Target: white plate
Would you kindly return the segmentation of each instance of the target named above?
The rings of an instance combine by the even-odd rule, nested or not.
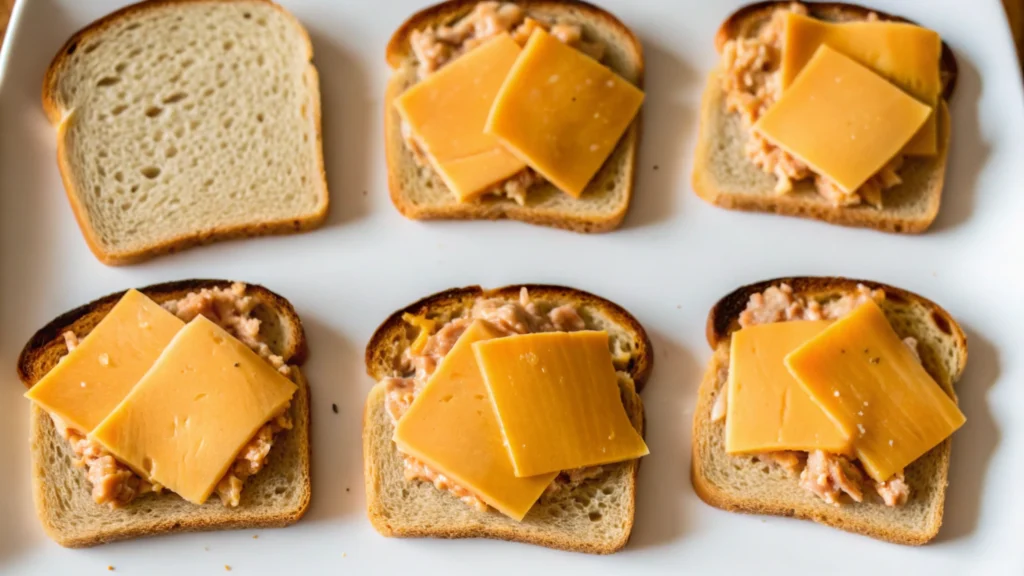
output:
[[[1011,39],[999,1],[878,1],[876,7],[898,12],[939,31],[959,58],[960,78],[952,104],[954,141],[941,214],[932,232],[915,238],[842,228],[797,219],[726,211],[709,206],[693,195],[689,182],[701,88],[716,59],[712,41],[717,26],[740,2],[626,0],[602,1],[642,38],[648,63],[644,131],[634,206],[620,232],[590,237],[516,223],[420,223],[402,219],[388,200],[381,133],[382,95],[388,74],[383,52],[390,33],[424,1],[287,1],[311,32],[322,81],[325,153],[332,200],[329,222],[310,234],[221,243],[125,268],[105,268],[87,250],[65,199],[55,162],[55,135],[39,107],[41,77],[52,55],[73,31],[119,6],[117,0],[22,0],[17,7],[0,69],[0,360],[4,381],[0,391],[0,573],[97,574],[114,565],[118,574],[224,574],[227,564],[238,574],[372,573],[523,574],[586,570],[588,574],[653,573],[860,573],[871,569],[899,574],[1024,574],[1024,498],[1019,479],[1024,475],[1024,369],[1021,337],[1024,233],[1024,101]],[[361,405],[372,383],[363,370],[362,347],[380,321],[396,308],[442,288],[478,283],[491,287],[518,282],[561,282],[601,294],[631,310],[651,332],[657,363],[645,393],[651,453],[642,466],[635,530],[627,550],[610,557],[592,557],[503,542],[385,539],[376,533],[365,518],[360,441]],[[34,515],[29,486],[27,406],[13,368],[17,352],[34,330],[66,310],[116,289],[191,277],[220,277],[263,283],[291,299],[304,319],[312,351],[308,374],[313,390],[314,499],[306,519],[288,529],[180,535],[127,542],[78,551],[64,550],[47,539]],[[970,361],[958,391],[969,423],[956,434],[944,526],[936,543],[917,549],[890,545],[802,521],[723,513],[700,502],[689,482],[690,429],[698,382],[710,351],[704,339],[704,315],[717,298],[742,283],[790,274],[831,274],[874,279],[915,290],[942,304],[963,323],[970,341]]]

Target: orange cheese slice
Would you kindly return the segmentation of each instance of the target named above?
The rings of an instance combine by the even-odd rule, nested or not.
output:
[[[755,124],[754,130],[810,166],[814,171],[827,177],[846,193],[852,193],[896,155],[931,115],[931,108],[919,102],[867,68],[823,44],[794,82]]]
[[[505,80],[490,112],[485,131],[496,136],[510,151],[562,191],[578,198],[609,156],[637,113],[644,98],[641,90],[592,58],[556,39],[539,27],[533,33]]]
[[[940,71],[942,43],[939,33],[910,23],[877,21],[864,22],[832,23],[790,12],[786,14],[781,67],[782,89],[789,87],[813,56],[819,47],[824,44],[869,68],[921,102],[931,107],[933,112],[925,123],[901,151],[910,155],[935,155],[938,147],[937,117],[934,112],[941,98],[942,86]]]
[[[630,422],[622,402],[609,348],[608,336],[606,332],[585,331],[568,333],[540,333],[514,336],[477,342],[473,347],[504,436],[516,476],[525,477],[633,459],[648,454],[648,448]]]
[[[177,334],[150,369],[125,398],[89,436],[142,476],[166,487],[192,503],[201,504],[207,499],[242,449],[262,426],[286,406],[298,388],[244,344],[203,316],[198,316]]]
[[[524,169],[527,165],[508,152],[495,136],[484,133],[484,126],[498,91],[521,51],[520,46],[505,32],[488,41],[453,61],[404,92],[395,101],[396,108],[425,152],[431,164],[448,187],[461,201],[472,200],[490,187]]]
[[[878,304],[869,300],[788,355],[785,360],[788,369],[815,401],[844,432],[851,435],[855,454],[871,477],[877,481],[887,480],[948,437],[965,422],[965,418],[953,400],[932,378],[892,328]]]
[[[138,291],[130,289],[91,332],[82,339],[77,347],[66,356],[24,395],[69,427],[83,433],[88,433],[110,414],[149,369],[174,336],[186,324]]]
[[[558,472],[522,478],[517,478],[503,442],[503,437],[472,348],[474,343],[500,337],[483,321],[475,321],[460,337],[451,350],[442,360],[427,384],[397,425],[393,439],[400,449],[447,476],[502,513],[521,521]]]
[[[731,340],[726,428],[726,451],[730,453],[758,453],[785,450],[807,451],[820,450],[832,453],[850,453],[850,436],[839,428],[812,399],[788,371],[783,361],[788,354],[830,325],[828,321],[788,321],[752,326],[733,333]]]

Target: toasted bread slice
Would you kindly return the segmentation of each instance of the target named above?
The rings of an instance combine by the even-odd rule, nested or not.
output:
[[[322,154],[319,85],[308,34],[294,17],[269,0],[147,0],[108,15],[72,36],[56,55],[45,74],[42,95],[43,109],[57,129],[57,162],[70,203],[90,250],[104,263],[118,266],[220,239],[307,230],[316,227],[326,218],[329,201]]]
[[[940,64],[944,90],[937,115],[939,124],[939,151],[934,157],[906,157],[899,174],[904,183],[883,192],[883,207],[879,209],[866,205],[844,207],[836,206],[817,192],[812,179],[795,182],[793,191],[782,195],[775,193],[776,177],[761,170],[746,157],[744,147],[749,138],[749,131],[738,114],[725,112],[725,95],[721,88],[718,68],[710,74],[702,100],[699,133],[691,182],[697,194],[708,202],[725,208],[775,213],[817,219],[835,224],[872,228],[888,232],[905,233],[923,233],[936,218],[940,205],[948,155],[951,123],[947,102],[954,90],[957,77],[956,60],[948,46],[944,44]],[[716,36],[716,48],[720,51],[728,40],[756,35],[770,19],[775,10],[788,6],[790,2],[758,2],[740,9],[723,22]],[[872,12],[882,20],[907,21],[902,18],[850,4],[827,2],[806,3],[810,16],[829,21],[854,21],[867,19]]]
[[[383,535],[401,537],[490,538],[529,543],[558,549],[599,554],[613,553],[626,545],[633,526],[639,459],[606,466],[602,474],[573,489],[543,496],[520,523],[494,511],[480,512],[428,483],[405,481],[403,460],[392,439],[394,427],[384,405],[385,389],[380,383],[370,391],[363,417],[363,449],[368,515],[373,526]],[[588,328],[607,331],[619,350],[629,351],[630,359],[617,367],[622,398],[634,428],[644,433],[644,408],[637,391],[643,387],[653,365],[652,345],[640,324],[622,308],[595,295],[569,288],[549,286],[527,286],[532,300],[561,304],[576,304]],[[366,352],[367,373],[376,380],[399,375],[400,356],[419,332],[401,320],[405,312],[446,320],[468,314],[475,300],[480,296],[518,300],[521,285],[486,291],[478,287],[455,289],[433,295],[396,312],[381,325],[370,340]]]
[[[627,212],[632,194],[639,136],[640,114],[632,123],[606,162],[588,185],[581,198],[575,199],[546,182],[530,188],[525,204],[521,206],[510,198],[491,195],[469,202],[459,202],[431,167],[420,165],[403,140],[400,117],[393,104],[397,96],[417,82],[417,60],[411,49],[409,38],[413,31],[454,21],[468,14],[478,2],[474,0],[449,0],[416,13],[397,29],[387,46],[386,59],[392,70],[384,101],[386,154],[390,195],[393,203],[404,216],[415,219],[510,219],[587,233],[610,231],[619,225]],[[599,40],[607,47],[603,63],[625,79],[643,88],[644,63],[640,41],[625,25],[609,13],[593,5],[575,0],[518,0],[528,14],[542,20],[565,22],[582,26],[585,37]]]
[[[286,526],[298,521],[304,514],[310,502],[310,393],[308,384],[298,368],[306,359],[307,349],[303,327],[292,306],[283,298],[261,286],[248,284],[246,294],[259,302],[252,314],[261,320],[260,333],[274,352],[282,357],[292,368],[298,388],[290,408],[294,427],[276,437],[264,470],[246,480],[238,508],[225,507],[217,497],[198,507],[169,492],[146,495],[121,508],[113,509],[95,503],[84,470],[73,465],[74,455],[69,444],[57,430],[48,414],[35,404],[31,405],[30,434],[33,498],[44,529],[57,543],[67,547],[85,547],[123,539],[177,532]],[[68,352],[61,334],[70,329],[80,338],[86,336],[121,298],[123,292],[104,297],[61,315],[36,333],[21,352],[17,365],[18,374],[27,387],[31,387]],[[215,280],[189,280],[148,286],[139,290],[158,303],[176,299],[204,288],[229,287],[231,282]]]
[[[738,319],[750,296],[783,283],[792,287],[795,295],[822,301],[854,291],[858,284],[885,291],[885,300],[879,304],[900,337],[915,337],[924,368],[955,401],[954,385],[962,374],[967,358],[967,346],[965,334],[949,313],[931,301],[912,293],[879,283],[827,277],[797,277],[771,280],[740,288],[720,300],[710,311],[707,326],[707,339],[714,352],[700,387],[693,425],[691,478],[696,493],[708,504],[725,510],[803,518],[845,530],[900,544],[921,545],[933,539],[941,526],[952,442],[948,438],[905,469],[905,478],[911,489],[910,500],[902,507],[890,507],[870,499],[837,507],[826,503],[799,486],[798,481],[779,468],[759,461],[753,456],[733,456],[725,452],[725,421],[711,421],[712,408],[727,383],[731,333],[739,328]]]

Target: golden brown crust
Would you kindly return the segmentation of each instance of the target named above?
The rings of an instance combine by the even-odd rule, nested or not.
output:
[[[68,353],[62,334],[70,329],[80,338],[85,337],[106,315],[126,292],[120,291],[100,298],[62,314],[37,331],[24,346],[17,360],[17,372],[24,385],[30,388],[54,366],[60,358]],[[260,285],[247,283],[246,293],[262,305],[274,311],[281,320],[288,323],[286,330],[290,337],[280,356],[289,364],[301,365],[305,362],[308,350],[305,334],[300,319],[291,304],[284,298]],[[158,303],[180,298],[191,292],[207,289],[231,287],[232,282],[224,280],[192,279],[157,284],[137,289]]]
[[[419,220],[492,220],[507,219],[568,230],[581,233],[603,233],[617,229],[627,214],[633,192],[642,113],[638,115],[621,139],[629,146],[628,157],[623,169],[628,172],[621,178],[627,183],[626,199],[618,209],[598,216],[574,214],[567,211],[541,209],[533,206],[522,206],[512,201],[478,201],[432,206],[417,205],[408,201],[398,169],[401,162],[392,146],[386,145],[389,193],[392,202],[404,217]],[[480,0],[449,0],[424,9],[412,15],[392,34],[386,49],[385,58],[393,72],[386,89],[384,108],[385,142],[390,134],[397,133],[394,124],[398,119],[392,111],[393,102],[405,88],[400,72],[403,61],[411,55],[409,37],[414,30],[451,22],[469,13]],[[641,42],[630,29],[613,15],[597,6],[578,0],[513,0],[527,10],[561,8],[576,11],[600,22],[602,26],[615,30],[617,35],[629,39],[631,52],[635,54],[637,72],[636,85],[643,89],[644,62]]]
[[[715,42],[716,49],[720,52],[727,41],[739,37],[751,35],[761,24],[769,19],[775,10],[789,6],[794,2],[787,0],[770,0],[746,5],[737,10],[724,20],[716,33]],[[913,21],[902,17],[859,5],[839,2],[801,2],[807,9],[810,16],[821,20],[841,22],[866,20],[872,12],[882,21],[901,22],[918,25]],[[943,89],[942,97],[948,101],[955,89],[958,75],[958,68],[955,56],[948,44],[943,42],[940,66]]]
[[[715,350],[722,344],[728,342],[732,332],[739,328],[738,319],[740,314],[746,307],[751,295],[763,292],[770,287],[785,283],[790,286],[796,295],[816,295],[849,293],[855,291],[858,285],[863,285],[872,290],[879,289],[884,290],[886,299],[901,302],[916,302],[930,311],[930,319],[940,331],[952,337],[961,351],[957,373],[950,375],[953,382],[957,381],[965,368],[967,357],[967,338],[962,329],[950,313],[929,299],[906,290],[878,282],[837,277],[824,277],[803,276],[777,278],[747,285],[736,289],[719,300],[710,310],[706,324],[706,336],[710,347]]]
[[[585,291],[561,286],[533,284],[521,284],[486,290],[478,286],[454,288],[428,296],[393,313],[377,328],[366,347],[365,360],[367,374],[377,381],[393,375],[392,369],[403,350],[397,349],[391,343],[403,341],[407,327],[401,316],[406,313],[415,315],[446,310],[468,310],[477,298],[503,298],[518,302],[520,290],[525,287],[534,299],[574,303],[598,309],[620,325],[625,326],[634,334],[639,346],[635,357],[631,361],[626,371],[634,382],[637,392],[642,391],[653,365],[653,347],[647,334],[640,322],[622,307],[610,301]]]
[[[323,153],[321,108],[318,72],[312,62],[313,54],[312,42],[305,27],[289,12],[270,0],[143,0],[104,16],[72,35],[55,55],[45,73],[42,88],[42,106],[48,119],[58,129],[57,160],[64,188],[76,220],[90,250],[103,264],[114,266],[134,264],[155,257],[174,253],[193,247],[236,238],[304,232],[318,227],[326,220],[330,204]],[[79,45],[123,18],[165,7],[179,6],[185,3],[205,3],[209,2],[258,2],[268,5],[293,22],[305,40],[313,111],[316,126],[317,160],[325,201],[320,211],[306,218],[274,220],[185,234],[156,245],[132,252],[110,253],[104,250],[88,220],[84,207],[78,199],[64,147],[66,126],[65,111],[57,98],[57,83],[62,70]]]

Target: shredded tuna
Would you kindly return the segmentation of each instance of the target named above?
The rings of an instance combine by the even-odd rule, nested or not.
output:
[[[801,467],[805,464],[806,454],[798,451],[775,451],[757,454],[756,457],[761,461],[781,467],[789,475],[795,477],[801,472]]]
[[[793,2],[787,6],[777,9],[767,24],[762,27],[755,36],[730,40],[724,44],[721,57],[720,78],[727,112],[738,113],[750,134],[744,149],[748,159],[761,170],[777,177],[775,193],[784,194],[793,191],[793,183],[813,176],[815,187],[819,194],[836,206],[852,206],[865,202],[877,208],[882,208],[882,192],[903,182],[897,173],[903,162],[903,155],[898,155],[854,192],[846,192],[825,177],[813,173],[807,165],[751,130],[755,123],[781,96],[781,60],[784,37],[785,14],[791,12],[806,15],[808,10],[801,3]]]
[[[896,474],[888,480],[884,482],[875,482],[874,486],[876,491],[887,506],[894,507],[904,505],[908,501],[910,494],[910,488],[906,481],[902,472]]]
[[[845,494],[854,501],[859,503],[863,501],[863,491],[861,486],[864,482],[864,474],[847,457],[816,450],[808,454],[806,466],[800,476],[800,486],[808,490],[829,504],[839,505],[841,496]]]
[[[578,331],[586,328],[585,322],[574,305],[569,304],[554,306],[531,299],[528,289],[523,287],[517,300],[511,301],[499,298],[480,298],[475,301],[468,316],[451,319],[429,337],[422,351],[417,355],[407,348],[403,354],[400,370],[413,372],[413,376],[386,378],[380,382],[385,385],[385,409],[393,423],[397,423],[421,391],[441,360],[454,346],[458,339],[474,320],[483,320],[499,333],[506,335],[559,331]],[[430,482],[439,489],[447,490],[477,510],[487,510],[486,504],[471,492],[417,459],[402,452],[406,480]],[[602,468],[597,466],[561,472],[547,489],[550,494],[566,487],[574,487],[601,474]]]
[[[274,442],[275,435],[282,431],[291,429],[293,424],[288,411],[289,406],[285,406],[281,412],[264,425],[250,441],[240,452],[224,477],[217,485],[216,492],[225,506],[234,507],[239,505],[243,485],[246,480],[263,469]]]
[[[863,285],[858,285],[855,291],[824,303],[795,296],[790,286],[783,283],[778,286],[771,286],[763,292],[751,295],[746,307],[739,317],[739,323],[741,327],[784,321],[805,320],[838,319],[870,299],[878,301],[884,300],[884,291],[878,289],[872,290]]]
[[[117,508],[128,504],[137,497],[150,492],[160,492],[162,488],[141,478],[98,444],[72,429],[64,428],[64,437],[69,443],[76,457],[76,465],[86,468],[86,476],[91,486],[91,493],[95,503],[108,505],[112,508]]]

